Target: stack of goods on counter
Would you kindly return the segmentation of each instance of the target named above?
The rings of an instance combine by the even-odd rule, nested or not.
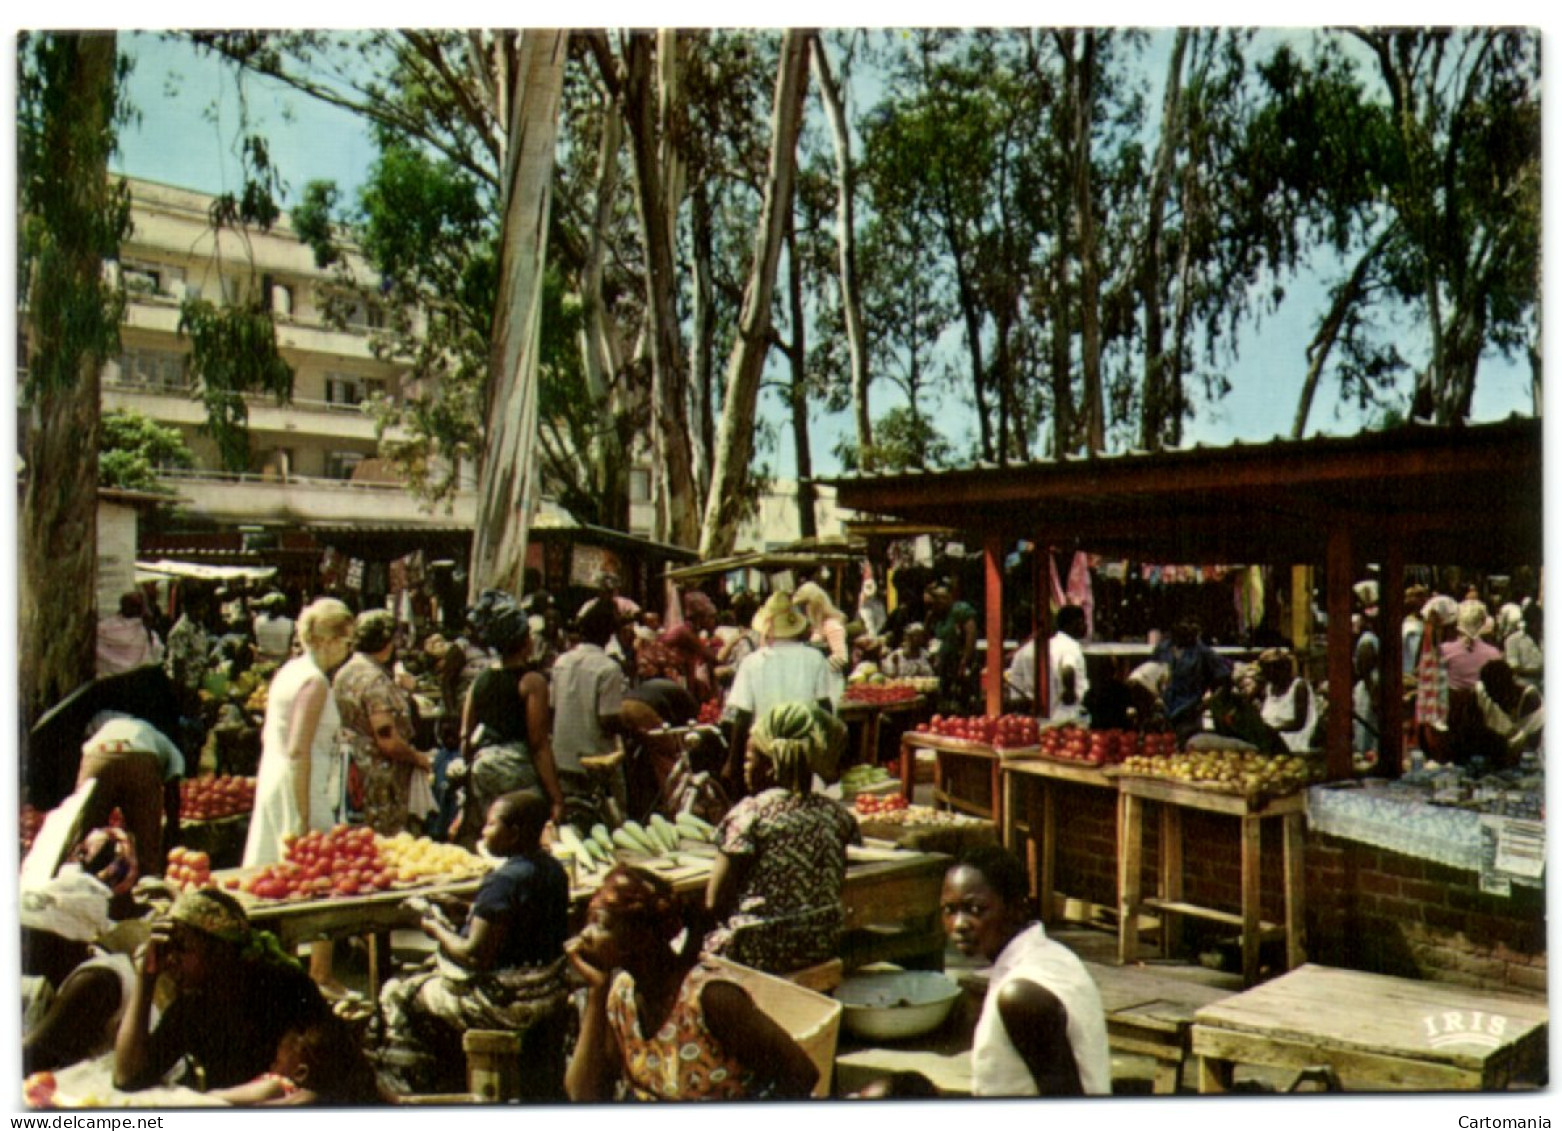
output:
[[[206,852],[188,849],[182,846],[175,846],[168,851],[164,878],[171,885],[186,890],[212,886],[210,858]]]
[[[914,730],[918,733],[1002,749],[1033,747],[1040,743],[1040,726],[1038,720],[1027,715],[1008,714],[995,718],[984,716],[958,717],[954,716],[934,715],[928,723],[918,725]]]
[[[848,701],[883,704],[912,701],[922,694],[929,694],[937,690],[938,682],[937,677],[888,677],[873,662],[865,662],[858,665],[848,678],[845,696]]]
[[[180,817],[183,822],[215,821],[240,816],[248,816],[254,808],[256,778],[223,774],[186,778],[180,782]]]
[[[1042,733],[1040,741],[1042,755],[1047,758],[1096,766],[1115,765],[1137,756],[1162,757],[1176,752],[1176,737],[1172,732],[1142,734],[1134,730],[1110,730],[1086,729],[1073,723],[1051,728]]]
[[[1430,804],[1492,815],[1542,821],[1545,816],[1545,775],[1537,757],[1527,754],[1519,766],[1482,773],[1471,767],[1427,763],[1425,767],[1407,772],[1400,780],[1385,787],[1391,795]]]
[[[1162,756],[1136,755],[1125,759],[1119,768],[1122,773],[1170,780],[1214,791],[1242,795],[1252,799],[1283,796],[1293,793],[1321,777],[1318,765],[1303,755],[1267,755],[1252,751],[1207,749],[1186,751]]]
[[[865,764],[858,764],[850,767],[843,773],[840,782],[842,799],[848,801],[865,794],[881,794],[899,790],[899,780],[891,775],[888,770],[881,766]]]
[[[370,827],[339,825],[328,832],[313,831],[287,841],[287,858],[278,864],[267,865],[246,876],[228,878],[223,886],[263,899],[312,899],[361,896],[395,888],[466,878],[486,870],[485,861],[462,848],[403,833],[391,838],[379,838]]]
[[[854,803],[862,837],[889,841],[904,849],[955,854],[980,844],[993,843],[997,837],[993,822],[950,811],[937,810],[926,806],[908,804],[898,795],[882,798],[858,797]]]
[[[910,806],[905,797],[899,793],[881,794],[873,794],[859,793],[852,801],[853,810],[859,818],[875,818],[908,810]]]
[[[645,826],[631,819],[612,831],[599,822],[586,832],[567,824],[559,828],[559,840],[552,851],[572,863],[578,878],[597,877],[621,861],[646,862],[656,860],[674,864],[684,861],[679,851],[690,841],[703,845],[715,841],[715,828],[692,813],[680,813],[674,821],[659,814],[652,815]]]

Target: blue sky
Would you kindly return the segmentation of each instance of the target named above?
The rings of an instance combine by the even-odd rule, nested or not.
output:
[[[123,132],[116,168],[131,175],[210,192],[233,190],[240,181],[235,144],[240,116],[239,91],[218,65],[157,34],[123,34],[121,47],[137,59],[130,81],[130,95],[141,121]],[[1190,442],[1225,444],[1234,440],[1259,441],[1289,433],[1303,376],[1302,350],[1326,297],[1323,280],[1316,275],[1287,280],[1287,302],[1242,334],[1240,360],[1229,369],[1233,392],[1219,404],[1202,404],[1186,435]],[[308,180],[329,179],[351,192],[360,182],[375,153],[359,119],[263,80],[249,79],[244,89],[251,123],[270,140],[273,158],[295,200]],[[1475,401],[1475,418],[1487,421],[1530,409],[1527,368],[1492,359],[1482,365]],[[1339,402],[1327,378],[1314,402],[1310,424],[1313,432],[1350,433],[1362,425],[1360,414]],[[816,475],[838,470],[830,449],[851,427],[848,415],[814,412],[812,442]],[[944,403],[939,418],[958,451],[968,450],[976,426],[969,407]],[[773,472],[785,476],[793,472],[790,437],[785,435],[769,458]],[[772,421],[786,419],[778,394],[765,394],[761,411]],[[894,404],[889,385],[878,384],[872,392],[875,415]]]

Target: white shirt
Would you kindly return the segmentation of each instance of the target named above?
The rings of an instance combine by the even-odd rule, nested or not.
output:
[[[1067,1011],[1067,1033],[1085,1095],[1111,1094],[1111,1070],[1104,1011],[1098,989],[1082,961],[1067,947],[1047,937],[1041,923],[1033,923],[1008,943],[991,969],[989,986],[975,1032],[972,1050],[972,1094],[979,1096],[1039,1095],[1034,1078],[1010,1038],[998,1010],[999,991],[1012,980],[1026,980],[1042,986],[1058,998]]]
[[[750,712],[757,720],[776,705],[792,702],[814,703],[827,699],[838,709],[840,698],[833,685],[832,669],[822,653],[802,640],[780,640],[761,648],[744,659],[737,669],[727,703],[728,708]]]
[[[1083,715],[1083,700],[1089,685],[1084,655],[1079,641],[1060,630],[1049,639],[1049,702],[1052,720],[1077,718]],[[1012,659],[1008,671],[1008,681],[1018,694],[1029,700],[1035,700],[1034,667],[1034,638],[1019,648]],[[1075,671],[1075,704],[1065,705],[1062,701],[1063,689],[1062,672],[1066,665]]]

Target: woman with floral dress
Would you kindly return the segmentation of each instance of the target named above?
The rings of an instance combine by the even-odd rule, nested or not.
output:
[[[846,845],[861,842],[856,819],[838,803],[812,791],[816,771],[829,778],[845,735],[844,724],[814,704],[788,703],[773,708],[758,720],[749,738],[744,772],[751,793],[732,809],[718,826],[716,856],[706,895],[706,909],[719,924],[705,939],[706,950],[747,966],[782,975],[836,957],[844,923],[843,898]]]
[[[670,943],[684,927],[673,890],[667,880],[622,864],[607,874],[589,906],[586,928],[566,945],[566,954],[588,988],[579,1037],[566,1076],[566,1090],[571,1101],[599,1102],[613,1097],[620,1080],[632,1098],[643,1100],[723,1100],[808,1096],[819,1074],[805,1051],[734,982],[718,966],[672,950]]]
[[[414,723],[406,696],[396,685],[390,666],[396,648],[394,617],[384,609],[361,613],[355,622],[356,652],[334,675],[332,687],[341,722],[340,742],[346,748],[362,782],[363,821],[381,835],[391,836],[409,828],[409,804],[413,772],[432,770],[432,756],[414,748]]]

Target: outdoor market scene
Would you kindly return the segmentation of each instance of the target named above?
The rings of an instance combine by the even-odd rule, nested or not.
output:
[[[990,1097],[1199,1098],[1471,1095],[1526,1128],[1549,1087],[1538,28],[917,29],[22,32],[19,53],[18,687],[20,1060],[14,1109],[481,1108],[653,1101],[981,1101]],[[192,104],[239,95],[242,121],[180,127]],[[228,165],[198,172],[207,133]]]

